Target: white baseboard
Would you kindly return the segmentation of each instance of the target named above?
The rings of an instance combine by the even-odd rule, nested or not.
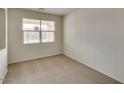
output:
[[[16,61],[9,61],[8,64],[18,63],[19,62],[28,61],[41,58],[49,57],[62,54],[63,53],[56,53],[54,54],[53,54],[45,56],[37,57],[24,59]]]
[[[69,54],[63,54],[66,56],[74,60],[76,60],[76,61],[89,67],[105,75],[116,80],[121,83],[124,83],[123,81],[119,80],[119,79],[114,77],[111,75],[100,70],[95,68],[95,67],[89,65],[81,62],[83,62],[83,61],[73,56],[67,55]]]

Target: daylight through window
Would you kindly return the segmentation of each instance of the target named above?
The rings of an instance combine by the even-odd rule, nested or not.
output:
[[[23,40],[24,38],[23,43],[26,44],[34,43],[38,43],[43,42],[41,43],[54,42],[55,40],[55,21],[40,20],[32,19],[23,18]]]

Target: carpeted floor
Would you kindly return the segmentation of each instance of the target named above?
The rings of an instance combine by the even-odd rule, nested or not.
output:
[[[28,61],[12,64],[8,66],[8,72],[5,80],[4,81],[5,84],[104,84],[102,83],[109,84],[114,84],[112,83],[118,84],[119,82],[111,78],[96,71],[74,60],[69,58],[69,57],[62,55],[58,55],[54,56]]]

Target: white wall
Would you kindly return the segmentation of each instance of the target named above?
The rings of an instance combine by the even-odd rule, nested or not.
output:
[[[1,84],[7,72],[7,52],[6,54],[7,50],[5,49],[0,49],[0,82]]]
[[[1,14],[0,19],[0,42],[1,40],[0,44],[1,48],[0,46],[0,82],[1,84],[7,72],[7,36],[6,38],[7,32],[7,28],[6,30],[7,26],[6,23],[7,25],[7,18],[6,20],[7,16],[7,10],[3,9],[0,9],[0,16]]]
[[[27,60],[31,59],[44,57],[54,55],[63,53],[62,52],[62,46],[61,48],[62,38],[61,34],[62,28],[62,17],[60,16],[52,15],[41,13],[25,10],[19,9],[9,9],[8,12],[8,16],[9,14],[8,19],[8,50],[9,52],[8,57],[9,63],[13,63],[25,60]],[[24,18],[41,19],[52,20],[56,21],[56,29],[55,33],[56,37],[54,38],[56,38],[56,42],[55,43],[35,44],[24,45],[23,42],[23,37],[22,24],[22,20],[23,16]]]
[[[5,9],[0,8],[0,49],[4,49],[5,47]]]
[[[120,81],[124,83],[124,9],[79,9],[79,10],[72,13],[64,17],[64,35],[63,39],[64,49],[64,54],[81,62],[82,63],[87,65],[107,75]]]

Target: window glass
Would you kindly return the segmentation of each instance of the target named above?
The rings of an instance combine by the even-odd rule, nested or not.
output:
[[[41,20],[41,30],[44,31],[55,31],[55,21],[51,21]]]
[[[30,19],[23,18],[23,31],[28,31],[26,30],[33,31],[40,31],[40,20]]]
[[[39,32],[24,32],[24,44],[31,43],[39,43],[40,41]]]
[[[23,21],[22,25],[23,23],[23,43],[25,44],[38,43],[42,42],[41,43],[43,42],[44,43],[50,42],[54,42],[55,40],[55,21],[41,20],[33,19],[23,18],[22,22]]]
[[[54,32],[42,32],[42,42],[45,42],[43,43],[48,42],[54,42]]]

